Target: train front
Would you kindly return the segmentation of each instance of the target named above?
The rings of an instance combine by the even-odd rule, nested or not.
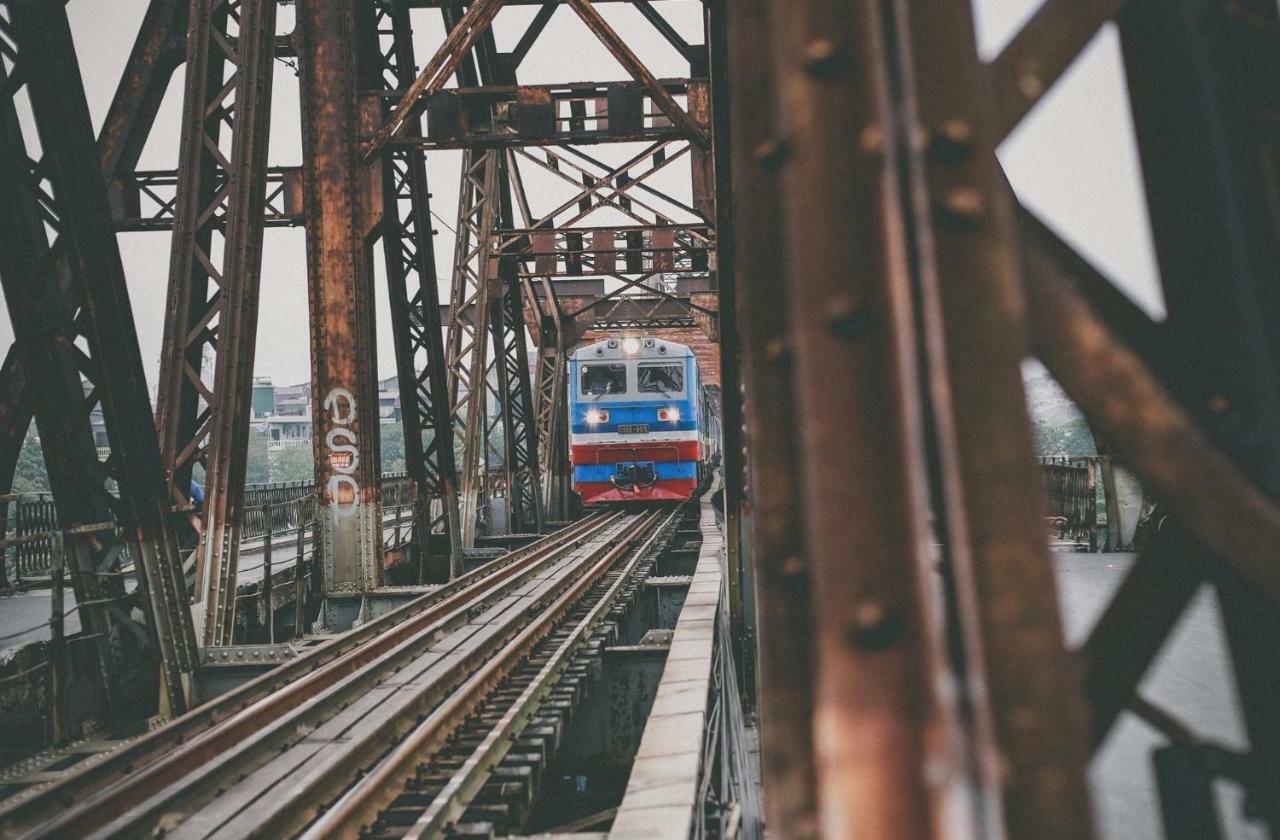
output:
[[[701,390],[694,356],[686,346],[653,338],[613,338],[583,347],[574,353],[570,362],[570,439],[575,489],[587,504],[690,499],[699,484]]]

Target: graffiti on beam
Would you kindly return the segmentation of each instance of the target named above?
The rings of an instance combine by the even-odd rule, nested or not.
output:
[[[359,466],[358,438],[353,427],[357,414],[355,398],[349,389],[339,387],[331,390],[322,403],[325,410],[331,412],[331,420],[334,425],[327,433],[325,439],[330,469],[328,489],[335,518],[346,518],[356,515],[359,505],[361,489],[354,475]]]

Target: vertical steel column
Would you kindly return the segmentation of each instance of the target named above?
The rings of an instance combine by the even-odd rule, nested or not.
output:
[[[65,9],[32,0],[8,0],[0,24],[4,39],[10,44],[8,76],[0,66],[0,130],[4,138],[0,170],[9,200],[0,203],[0,273],[26,371],[35,387],[35,408],[61,523],[65,529],[116,519],[134,555],[151,641],[160,655],[161,713],[178,714],[190,706],[195,696],[196,650],[149,400],[120,255],[112,230],[108,200]],[[109,713],[122,715],[110,643],[113,632],[132,631],[127,594],[118,575],[121,543],[98,537],[77,542],[71,567],[83,625],[95,642]],[[12,98],[25,83],[44,159],[30,162]],[[89,413],[101,403],[111,451],[102,462],[90,428]],[[59,235],[66,255],[66,272],[57,272],[46,228]]]
[[[360,162],[359,139],[382,115],[377,99],[360,100],[362,59],[360,46],[373,39],[373,7],[356,0],[299,0],[296,20],[301,39],[304,180],[307,202],[307,243],[312,362],[313,428],[321,537],[327,593],[361,592],[382,583],[378,429],[373,278],[370,244],[381,217],[382,182],[378,167]]]
[[[530,297],[540,317],[537,378],[536,376],[538,461],[542,472],[542,489],[545,518],[554,521],[563,521],[569,517],[569,491],[571,484],[567,430],[567,352],[565,331],[566,325],[551,279],[542,276],[538,281],[542,290],[541,301],[537,293],[531,292]]]
[[[504,454],[503,462],[507,480],[508,531],[512,533],[536,533],[542,529],[543,506],[536,423],[528,359],[524,307],[524,287],[518,275],[518,265],[515,257],[505,256],[499,259],[498,269],[501,294],[491,318],[497,378],[503,428]],[[512,162],[504,155],[498,160],[499,196],[499,223],[504,231],[513,227],[510,184]]]
[[[803,490],[797,470],[800,457],[794,394],[793,344],[786,328],[792,303],[781,281],[785,250],[777,174],[786,143],[775,129],[775,103],[778,93],[771,66],[774,24],[767,0],[739,0],[728,8],[731,119],[733,229],[737,243],[734,277],[743,378],[746,439],[750,448],[744,492],[751,502],[750,545],[758,608],[761,759],[768,826],[782,837],[817,837],[812,691],[811,571],[804,543]]]
[[[1168,313],[1166,325],[1178,354],[1179,381],[1168,383],[1222,449],[1265,494],[1280,500],[1280,338],[1275,327],[1280,310],[1279,175],[1275,119],[1280,110],[1278,49],[1280,45],[1280,13],[1274,3],[1233,4],[1219,0],[1179,0],[1159,3],[1137,0],[1120,18],[1124,55],[1153,231]],[[1280,615],[1235,573],[1224,569],[1215,576],[1243,719],[1251,751],[1248,807],[1274,833],[1280,833],[1280,718],[1274,712],[1274,699],[1280,691],[1280,666],[1274,654],[1274,639],[1280,635]]]
[[[429,189],[423,152],[409,147],[392,146],[386,154],[383,171],[384,191],[383,248],[386,262],[393,335],[401,397],[407,473],[415,488],[414,509],[415,539],[425,561],[426,576],[433,581],[444,581],[461,572],[457,472],[446,390],[445,359],[434,251]],[[406,4],[392,0],[382,0],[378,6],[382,84],[387,91],[406,88],[414,79],[415,67],[410,16]],[[405,131],[406,136],[416,136],[416,123]],[[433,516],[432,509],[438,503],[440,516]]]
[[[187,58],[186,96],[170,270],[169,303],[162,357],[159,424],[173,503],[186,510],[200,539],[196,554],[197,630],[206,645],[232,644],[233,637],[241,507],[248,442],[263,233],[276,4],[273,0],[193,0]],[[203,508],[189,501],[194,466],[203,468],[206,493]],[[206,347],[216,352],[214,371],[202,370]],[[223,123],[230,125],[230,140],[223,133]]]
[[[952,747],[949,699],[940,695],[939,618],[931,589],[933,564],[927,531],[921,413],[910,286],[894,181],[896,167],[886,70],[886,4],[839,0],[774,0],[769,4],[779,123],[777,147],[762,146],[765,161],[779,166],[781,225],[787,244],[781,265],[788,302],[786,346],[794,361],[799,476],[811,577],[812,660],[811,739],[816,782],[817,830],[827,837],[925,838],[949,820],[962,777]],[[775,300],[749,295],[749,308],[765,307],[773,318]],[[804,562],[783,559],[784,569],[801,572]],[[743,319],[755,325],[764,314]]]
[[[920,301],[933,453],[936,517],[947,552],[946,582],[951,586],[961,661],[978,706],[970,719],[974,768],[987,788],[999,793],[1005,827],[1011,837],[1086,838],[1093,832],[1085,774],[1087,753],[1078,680],[1066,651],[1046,533],[1042,480],[1037,470],[1019,367],[1027,346],[1008,194],[996,164],[985,67],[978,60],[970,4],[899,0],[891,86],[900,127],[897,137],[909,262]]]
[[[474,547],[485,468],[480,454],[486,452],[485,421],[489,303],[491,294],[500,294],[496,257],[491,255],[498,200],[497,188],[499,151],[464,151],[450,299],[450,316],[447,334],[447,365],[450,412],[455,438],[461,445],[462,462],[459,466],[459,529],[462,547]]]
[[[751,598],[750,555],[742,543],[749,502],[745,491],[746,463],[743,397],[739,358],[741,345],[737,321],[736,298],[737,244],[732,223],[732,162],[730,158],[729,131],[732,106],[729,93],[726,3],[722,0],[705,6],[704,27],[711,84],[710,102],[703,107],[690,109],[698,122],[711,118],[711,170],[715,191],[694,205],[711,204],[716,232],[715,288],[718,292],[718,335],[721,365],[721,416],[728,601],[730,624],[739,673],[746,678],[751,672],[753,663],[744,662],[744,653],[751,648],[745,615],[752,613],[746,601]],[[706,181],[698,176],[700,152],[695,148],[691,157],[694,185]],[[754,685],[748,679],[739,680],[748,685],[747,701],[754,703]]]

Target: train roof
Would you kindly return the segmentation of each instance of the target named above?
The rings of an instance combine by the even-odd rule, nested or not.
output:
[[[692,351],[685,345],[653,337],[643,336],[630,336],[605,339],[579,348],[572,354],[571,359],[579,361],[589,361],[595,359],[640,359],[645,360],[675,358],[686,358],[693,355]],[[634,352],[626,353],[625,342],[634,341],[639,343]]]

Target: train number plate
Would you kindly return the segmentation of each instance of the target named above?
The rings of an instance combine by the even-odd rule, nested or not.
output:
[[[619,424],[617,427],[617,434],[648,434],[650,430],[649,424]]]

